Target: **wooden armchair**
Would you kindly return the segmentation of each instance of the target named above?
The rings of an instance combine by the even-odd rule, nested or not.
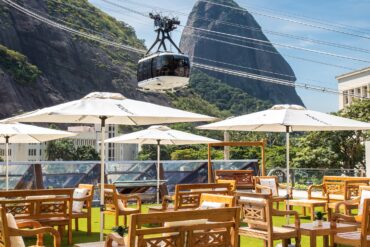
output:
[[[351,200],[341,201],[342,202],[329,203],[328,206],[328,211],[329,217],[328,215],[329,221],[331,218],[333,213],[332,212],[334,208],[334,213],[338,216],[339,213],[341,208],[344,209],[344,215],[341,215],[341,218],[344,219],[346,218],[349,222],[361,222],[361,217],[363,203],[364,199],[370,198],[370,186],[360,186],[359,189],[359,196]],[[358,208],[358,215],[353,216],[352,214],[351,216],[351,210]],[[350,216],[348,217],[343,217],[345,216]]]
[[[131,219],[129,231],[128,235],[125,239],[115,234],[108,235],[105,247],[112,247],[112,241],[117,242],[121,246],[133,247],[140,246],[163,247],[222,247],[220,246],[235,247],[239,246],[238,239],[236,234],[238,231],[240,215],[240,208],[220,208],[216,209],[198,210],[186,211],[166,212],[151,214],[134,214]],[[151,225],[152,227],[143,229],[143,225]]]
[[[223,206],[221,207],[235,207],[236,205],[236,201],[234,196],[223,195],[213,194],[203,193],[200,197],[200,203],[199,201],[200,208],[207,203],[215,203],[221,205]],[[212,207],[207,207],[210,208]]]
[[[293,198],[293,194],[291,186],[289,189],[288,194],[283,195],[279,195],[279,189],[287,189],[287,186],[279,183],[277,177],[275,176],[256,176],[255,179],[255,184],[267,187],[271,190],[272,196],[272,202],[276,202],[276,208],[279,209],[279,202],[283,202],[287,199],[291,199]],[[265,189],[261,190],[257,185],[255,189],[257,193],[261,192],[265,193],[268,191]]]
[[[88,234],[91,234],[91,220],[92,204],[94,193],[94,186],[91,184],[79,184],[78,188],[75,191],[72,204],[72,217],[75,221],[75,228],[77,232],[79,230],[79,226],[78,222],[80,218],[86,218],[87,222],[87,230]],[[77,196],[79,195],[79,190],[83,195],[81,196]]]
[[[273,209],[271,196],[267,194],[259,194],[244,192],[242,193],[237,193],[236,196],[243,215],[241,222],[247,223],[249,226],[241,226],[239,229],[239,236],[244,236],[261,239],[264,241],[264,246],[273,247],[273,240],[282,240],[283,246],[287,247],[290,239],[295,237],[296,246],[299,247],[301,238],[300,227],[300,220],[296,211],[280,211]],[[295,216],[295,229],[292,228],[278,227],[273,226],[272,216],[285,216],[287,215],[291,215]]]
[[[59,232],[52,227],[42,227],[39,222],[30,220],[26,220],[22,222],[16,223],[14,216],[10,214],[6,214],[5,209],[0,206],[0,247],[18,247],[25,246],[22,237],[34,236],[37,235],[37,244],[34,246],[43,246],[43,234],[47,233],[51,234],[54,238],[54,247],[60,247],[60,239]],[[20,228],[34,228],[32,229],[18,229]]]
[[[336,246],[337,244],[349,246],[364,247],[370,246],[370,218],[369,220],[370,214],[370,198],[362,198],[360,206],[359,205],[360,210],[359,214],[360,218],[358,217],[350,216],[337,213],[334,213],[331,218],[331,226],[334,230],[336,227],[336,223],[340,221],[341,222],[349,223],[350,222],[355,224],[360,222],[360,230],[358,231],[333,234],[330,239],[331,243],[330,246]],[[337,209],[339,209],[340,204],[338,202]],[[344,201],[340,203],[345,203]]]
[[[104,216],[103,221],[106,214],[107,215],[115,215],[115,225],[119,227],[119,216],[123,216],[124,220],[123,222],[126,227],[127,225],[127,216],[141,212],[141,206],[142,202],[140,197],[136,195],[123,195],[118,193],[114,184],[105,184],[104,187],[105,188],[104,195],[105,207],[103,212]],[[135,207],[128,207],[128,202],[132,200],[135,204]],[[103,222],[104,226],[105,222]]]
[[[162,205],[159,207],[149,207],[149,212],[155,212],[174,211],[178,210],[195,208],[199,207],[199,200],[202,193],[214,194],[225,195],[232,195],[231,187],[230,183],[220,183],[218,184],[177,184],[175,188],[175,192],[173,196],[164,196],[162,201]],[[169,202],[173,202],[173,208],[169,207]]]
[[[216,182],[218,184],[229,184],[231,186],[230,190],[232,191],[230,192],[235,192],[236,190],[236,180],[222,179],[217,179]]]

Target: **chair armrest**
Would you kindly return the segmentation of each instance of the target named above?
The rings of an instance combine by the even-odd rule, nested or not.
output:
[[[344,205],[347,209],[347,206],[358,206],[360,203],[360,198],[362,197],[357,197],[352,200],[343,201],[336,203],[335,208],[335,213],[339,213],[339,210],[340,206]]]
[[[16,222],[19,229],[24,228],[41,228],[42,226],[38,221],[30,220],[21,220],[23,221],[18,221]],[[43,234],[37,234],[37,246],[43,246]]]
[[[272,189],[270,187],[259,185],[261,184],[255,184],[255,189],[257,193],[257,191],[260,192],[262,190],[266,190],[270,193],[267,194],[272,195]]]
[[[321,189],[323,192],[324,188],[324,184],[321,184],[317,185],[310,185],[308,188],[308,199],[311,199],[312,198],[311,194],[313,189],[315,188],[317,189]]]
[[[113,241],[117,243],[118,244],[120,245],[118,246],[125,246],[125,242],[124,238],[119,235],[120,234],[115,233],[111,233],[106,236],[106,238],[105,245],[103,246],[108,247],[112,247]]]
[[[289,198],[287,199],[292,199],[293,197],[293,189],[291,185],[289,188],[288,194]],[[287,185],[283,184],[278,184],[278,188],[283,189],[287,189]]]
[[[119,194],[117,195],[118,199],[122,200],[126,202],[131,199],[135,200],[138,208],[141,208],[141,203],[142,205],[141,198],[139,196],[135,195],[125,195]]]
[[[55,229],[52,227],[42,227],[34,229],[26,229],[28,230],[22,229],[15,229],[10,227],[8,228],[9,236],[18,236],[27,237],[31,236],[40,235],[47,233],[51,234],[53,236],[54,240],[54,247],[60,247],[61,242],[59,232]]]
[[[349,223],[357,223],[355,216],[350,216],[338,213],[333,213],[331,217],[331,226],[334,227],[335,227],[337,222],[339,221]]]
[[[293,210],[282,211],[274,209],[272,209],[272,216],[292,216],[292,214],[295,218],[295,225],[296,229],[299,229],[300,225],[300,219],[298,214],[299,213]]]

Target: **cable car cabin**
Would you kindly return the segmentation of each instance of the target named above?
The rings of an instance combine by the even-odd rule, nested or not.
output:
[[[167,52],[160,52],[141,59],[138,64],[138,71],[137,76],[139,81],[138,86],[144,89],[155,91],[166,90],[183,87],[189,84],[189,80],[190,64],[188,56],[184,55]]]

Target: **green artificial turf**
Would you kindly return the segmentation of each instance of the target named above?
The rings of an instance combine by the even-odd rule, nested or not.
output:
[[[79,227],[80,231],[73,230],[73,244],[80,243],[94,242],[99,241],[99,228],[100,224],[99,217],[99,208],[93,208],[92,219],[92,231],[91,235],[87,235],[86,228],[86,219],[79,219]],[[246,246],[258,247],[263,246],[262,240],[255,239],[251,238],[241,237],[241,246]],[[112,227],[114,227],[114,217],[109,215],[106,218],[106,225],[103,233],[108,233],[112,232]],[[274,225],[278,226],[285,225],[286,221],[285,217],[273,217]],[[36,238],[25,238],[26,246],[33,245],[36,243]],[[46,235],[44,241],[45,246],[52,246],[52,238]],[[303,247],[309,247],[309,241],[308,237],[302,236],[302,243],[301,241]],[[67,236],[65,235],[62,239],[62,247],[73,246],[67,244]],[[148,207],[153,205],[145,204],[147,205],[142,205],[142,212],[145,213],[148,211]],[[305,217],[301,217],[301,223],[310,222],[309,216]],[[322,246],[322,237],[317,238],[317,246]],[[120,216],[120,223],[123,224],[123,216]],[[301,208],[294,208],[294,210],[301,212]],[[291,218],[290,222],[293,223],[294,222],[294,218]],[[276,246],[279,242],[279,241],[273,242]],[[283,206],[281,203],[280,207],[282,210]],[[74,221],[73,223],[73,229],[74,227]]]

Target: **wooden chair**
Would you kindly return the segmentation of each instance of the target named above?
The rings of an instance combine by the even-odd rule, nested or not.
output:
[[[126,243],[122,237],[112,234],[108,236],[105,247],[112,247],[112,241],[118,241],[122,246],[133,247],[140,246],[163,247],[181,247],[185,246],[190,247],[238,247],[238,238],[237,234],[239,225],[240,212],[240,208],[222,208],[218,209],[214,209],[170,212],[166,212],[150,214],[134,214],[132,217]],[[149,225],[154,226],[149,228],[141,228],[145,225]]]
[[[123,224],[127,227],[127,216],[141,212],[141,198],[136,195],[123,195],[118,193],[114,184],[104,184],[105,191],[104,192],[104,197],[105,207],[103,211],[104,215],[103,221],[106,215],[115,215],[115,226],[119,226],[119,216],[123,216],[124,219]],[[128,207],[128,201],[135,201],[135,207]],[[103,224],[104,226],[105,222],[104,220]]]
[[[272,201],[276,203],[276,209],[279,209],[279,202],[283,202],[287,199],[292,199],[293,197],[292,191],[293,191],[291,187],[290,187],[287,195],[281,196],[279,194],[279,189],[287,189],[287,186],[279,183],[277,176],[257,176],[255,177],[254,177],[256,186],[258,184],[262,186],[267,187],[271,190],[272,196]],[[262,192],[266,193],[266,192],[265,188],[264,190],[259,189],[258,186],[255,189],[257,193]]]
[[[247,189],[252,189],[254,188],[254,184],[253,180],[254,172],[253,170],[216,170],[215,173],[215,180],[220,180],[218,179],[225,180],[235,180],[236,182],[236,189],[242,190]]]
[[[159,207],[149,207],[149,212],[156,212],[173,211],[185,209],[190,209],[199,207],[199,200],[202,193],[214,194],[227,195],[233,195],[230,183],[222,183],[218,184],[177,184],[175,188],[175,192],[173,196],[164,196],[162,201],[162,205]],[[173,207],[170,207],[168,203],[173,202]]]
[[[60,237],[58,231],[51,227],[42,227],[39,222],[30,220],[26,220],[20,223],[16,224],[15,220],[13,216],[9,214],[7,218],[7,216],[4,208],[0,207],[0,247],[18,247],[24,244],[22,237],[37,236],[37,244],[34,246],[43,246],[43,234],[48,233],[52,235],[54,239],[54,247],[60,247]],[[32,229],[18,229],[20,228],[34,228]],[[10,221],[7,220],[10,219]]]
[[[270,247],[274,246],[273,243],[274,240],[282,240],[283,246],[287,247],[291,238],[295,238],[296,246],[299,247],[301,238],[300,230],[300,222],[297,211],[280,211],[273,209],[271,195],[267,194],[259,194],[245,192],[236,194],[238,204],[241,208],[242,212],[242,222],[249,224],[239,228],[239,236],[243,236],[261,239],[264,241],[264,245]],[[273,216],[285,216],[287,215],[291,215],[295,216],[295,229],[293,228],[277,227],[273,226]]]
[[[22,223],[24,221],[33,220],[38,222],[43,226],[58,226],[59,234],[62,238],[66,225],[68,232],[68,244],[72,245],[72,205],[73,189],[44,189],[42,190],[22,190],[0,191],[0,198],[6,198],[1,200],[0,201],[0,206],[3,207],[6,212],[13,214],[18,224]]]
[[[84,189],[88,190],[86,196],[77,198],[73,197],[73,209],[76,202],[77,203],[83,203],[83,205],[81,205],[83,209],[84,210],[78,210],[76,211],[72,210],[72,217],[75,221],[75,228],[78,232],[79,228],[78,222],[80,218],[86,218],[87,222],[87,230],[88,234],[91,234],[91,220],[92,204],[94,193],[94,186],[91,184],[79,184],[78,189]]]
[[[361,205],[364,199],[369,198],[370,198],[370,186],[360,186],[359,189],[359,196],[351,200],[349,200],[338,202],[328,203],[328,211],[329,217],[328,215],[329,220],[331,219],[334,209],[334,213],[338,215],[339,214],[341,210],[340,210],[342,207],[345,216],[352,216],[355,218],[348,218],[346,219],[350,222],[354,222],[353,220],[358,223],[361,222],[361,212],[362,205]],[[359,209],[358,214],[359,215],[351,215],[351,210],[355,209]],[[342,219],[345,219],[342,217],[341,215]]]
[[[353,232],[338,233],[331,236],[330,240],[331,242],[331,246],[336,246],[336,244],[359,247],[365,247],[370,246],[370,218],[369,220],[370,214],[370,198],[363,198],[361,204],[362,211],[361,213],[360,230]],[[331,222],[331,226],[334,230],[336,228],[336,224],[338,221],[343,222],[349,222],[358,223],[358,218],[340,214],[336,213],[332,215]],[[340,202],[337,206],[339,207]]]

